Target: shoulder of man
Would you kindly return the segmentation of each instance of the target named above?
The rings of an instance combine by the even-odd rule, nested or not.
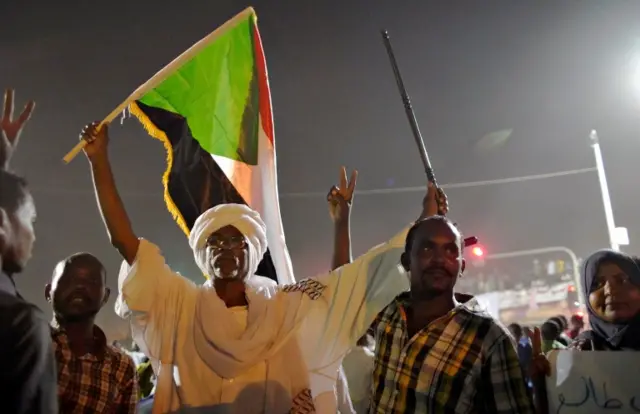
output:
[[[497,319],[491,315],[488,311],[473,300],[471,300],[462,306],[470,321],[466,326],[470,329],[474,329],[477,335],[481,341],[486,352],[491,353],[494,347],[502,341],[507,340],[513,344],[514,349],[517,349],[515,340],[510,333],[506,326]]]
[[[12,400],[4,399],[5,409],[11,410],[15,403],[21,407],[31,407],[38,412],[57,412],[57,395],[56,388],[57,380],[56,367],[52,344],[50,327],[43,314],[39,308],[19,297],[0,293],[0,365],[0,370],[3,374],[0,383],[0,387]]]
[[[0,333],[3,339],[0,343],[3,348],[11,343],[10,339],[12,335],[26,334],[27,332],[31,332],[35,334],[44,333],[43,338],[49,338],[49,324],[46,320],[43,312],[36,306],[19,297],[0,292]],[[39,338],[38,334],[33,338]]]
[[[136,365],[134,360],[130,353],[126,351],[109,344],[106,345],[108,351],[112,356],[118,365],[124,367],[131,367],[135,370]]]
[[[400,305],[408,305],[410,298],[410,291],[405,291],[400,294],[390,303],[379,312],[376,316],[374,320],[368,328],[367,333],[375,338],[376,336],[376,332],[381,326],[389,322],[390,320],[398,311]]]

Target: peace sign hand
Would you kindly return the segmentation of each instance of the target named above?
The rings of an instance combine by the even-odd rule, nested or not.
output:
[[[343,166],[341,169],[339,186],[332,186],[327,196],[327,200],[329,205],[329,210],[332,220],[336,223],[343,221],[349,218],[351,208],[353,201],[354,191],[356,186],[358,173],[357,170],[353,170],[349,179],[347,182],[347,174],[346,167]]]
[[[533,331],[528,334],[531,341],[532,351],[532,356],[529,369],[529,374],[532,379],[539,378],[551,375],[551,368],[548,360],[542,351],[542,338],[540,328],[536,327]]]
[[[8,168],[9,162],[17,146],[20,136],[25,125],[29,119],[35,107],[35,102],[31,100],[27,102],[23,110],[16,120],[13,119],[14,107],[14,91],[10,89],[5,90],[3,115],[0,121],[0,168],[4,169]]]

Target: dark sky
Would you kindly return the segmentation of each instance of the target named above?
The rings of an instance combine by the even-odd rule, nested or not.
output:
[[[636,0],[526,1],[288,1],[255,1],[270,73],[274,108],[283,221],[298,279],[326,269],[331,255],[331,229],[323,194],[335,182],[340,164],[360,169],[359,190],[422,185],[426,181],[379,34],[380,27],[388,28],[440,183],[485,180],[590,167],[595,165],[587,134],[594,127],[600,133],[617,224],[629,227],[633,252],[640,241],[640,229],[637,225],[640,134],[640,90],[631,86],[631,62],[640,60],[640,2]],[[35,256],[18,282],[26,297],[48,310],[41,293],[57,260],[79,250],[98,254],[108,267],[111,286],[115,290],[119,258],[109,244],[94,202],[87,163],[82,156],[66,167],[61,161],[85,123],[104,116],[165,64],[249,4],[237,1],[67,0],[63,2],[6,0],[0,3],[0,85],[16,87],[19,106],[29,97],[38,103],[13,165],[31,181],[39,212]],[[589,173],[547,180],[448,191],[452,215],[466,233],[478,236],[489,253],[565,244],[581,255],[607,244],[605,222],[596,174]],[[111,154],[119,185],[137,233],[161,245],[172,266],[197,280],[198,276],[186,240],[163,207],[160,178],[165,159],[161,145],[147,136],[133,119],[112,126]],[[354,244],[357,253],[386,238],[417,215],[422,193],[407,193],[356,197],[353,221]],[[508,143],[480,152],[477,144],[486,133],[511,127],[514,131]],[[104,325],[116,322],[111,305],[100,314]],[[286,194],[317,191],[319,196],[293,197]]]

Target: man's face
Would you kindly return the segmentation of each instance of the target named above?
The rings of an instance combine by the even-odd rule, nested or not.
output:
[[[82,321],[95,317],[108,298],[109,292],[105,285],[105,275],[101,265],[88,260],[75,259],[70,262],[62,262],[56,267],[52,283],[45,292],[47,299],[53,303],[53,310],[56,315],[67,322]]]
[[[34,201],[30,194],[26,194],[22,202],[14,212],[9,213],[7,225],[11,227],[7,234],[10,234],[10,238],[6,242],[5,256],[3,262],[4,271],[8,273],[20,273],[26,265],[31,257],[33,247],[35,240],[34,224],[36,217],[36,211]]]
[[[226,279],[235,279],[244,280],[247,276],[247,272],[248,260],[247,259],[248,247],[246,239],[242,233],[236,228],[232,226],[226,226],[211,234],[207,240],[206,245],[206,258],[208,266],[208,273],[215,278]]]
[[[411,287],[412,294],[427,298],[447,293],[452,293],[458,277],[464,269],[465,263],[461,253],[461,243],[460,234],[454,226],[443,221],[433,220],[428,220],[419,225],[416,231],[409,257],[408,269],[410,273]]]

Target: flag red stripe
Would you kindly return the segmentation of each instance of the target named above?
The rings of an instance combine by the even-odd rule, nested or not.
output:
[[[266,65],[266,61],[259,31],[255,19],[253,24],[254,48],[258,75],[259,97],[259,106],[262,128],[273,145],[274,139],[273,120],[271,107],[270,88],[269,90],[268,75]]]

